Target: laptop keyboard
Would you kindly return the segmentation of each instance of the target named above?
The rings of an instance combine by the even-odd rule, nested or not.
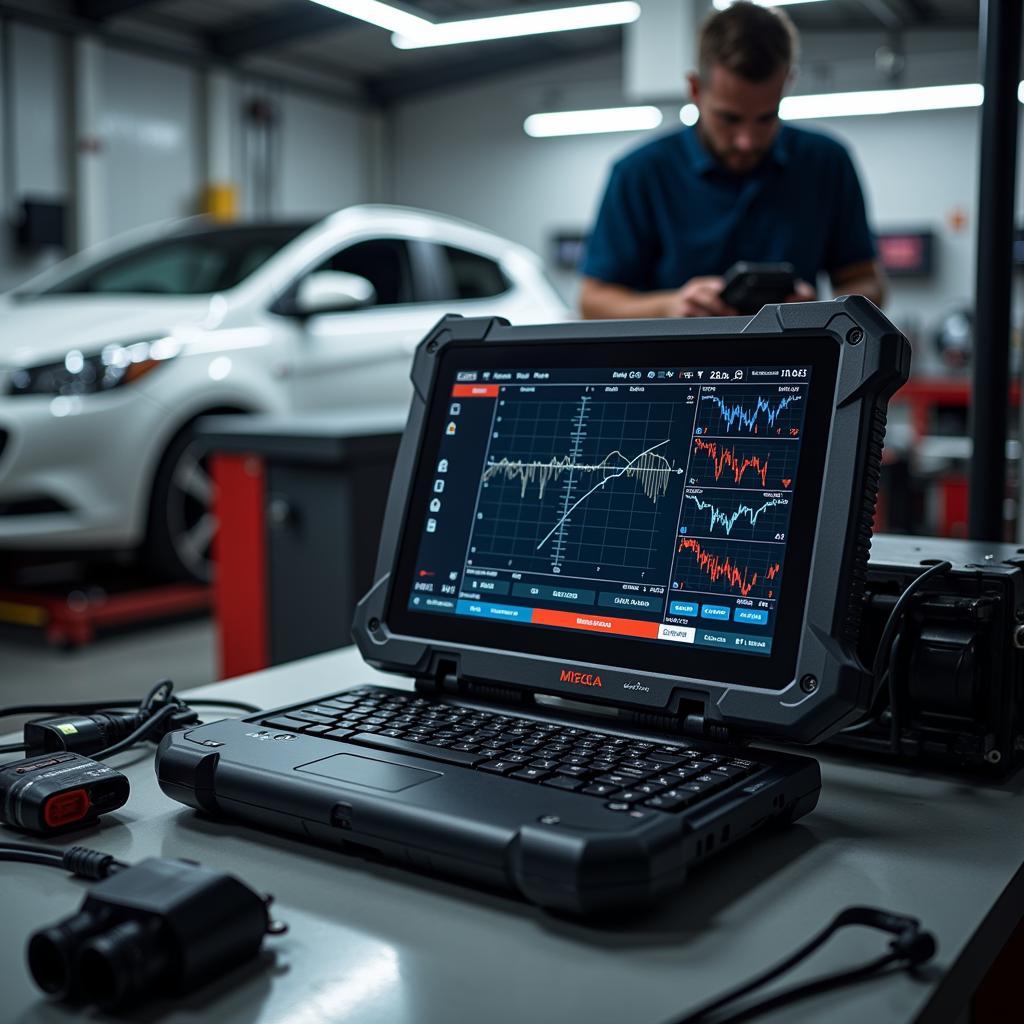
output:
[[[677,811],[689,807],[763,767],[752,760],[700,751],[688,742],[668,744],[465,707],[438,703],[413,695],[375,690],[353,690],[262,720],[266,726],[423,758],[600,798],[610,810],[628,811],[639,805],[665,811]]]

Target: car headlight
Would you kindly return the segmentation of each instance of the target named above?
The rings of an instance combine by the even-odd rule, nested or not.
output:
[[[161,338],[151,341],[142,341],[130,344],[113,344],[105,346],[99,353],[87,355],[78,350],[69,351],[62,361],[15,369],[11,374],[8,393],[12,395],[36,395],[67,396],[91,394],[111,390],[139,379],[179,353],[180,345],[171,338]]]

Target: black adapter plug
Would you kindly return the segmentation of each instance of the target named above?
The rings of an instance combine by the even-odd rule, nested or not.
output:
[[[127,777],[120,772],[101,763],[71,752],[63,752],[30,757],[0,765],[0,821],[23,831],[40,835],[60,832],[92,824],[99,815],[119,808],[127,801],[130,789]]]
[[[257,955],[265,935],[286,930],[269,919],[269,901],[232,876],[186,861],[151,858],[119,871],[93,886],[77,914],[33,934],[28,945],[28,964],[35,982],[46,993],[66,1000],[97,1005],[108,1012],[158,996],[181,996]]]
[[[84,715],[74,714],[29,721],[22,727],[26,751],[30,755],[63,751],[71,751],[87,756],[95,755],[112,747],[136,731],[161,708],[171,706],[175,710],[163,713],[147,737],[157,742],[168,732],[188,727],[198,722],[198,714],[175,698],[172,702],[154,705],[155,710],[125,712],[113,711]]]

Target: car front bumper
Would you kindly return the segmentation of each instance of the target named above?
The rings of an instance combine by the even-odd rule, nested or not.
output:
[[[128,547],[141,542],[145,531],[146,503],[151,477],[164,442],[168,412],[142,390],[66,398],[43,396],[0,397],[0,438],[4,438],[0,458],[0,549],[58,549]]]

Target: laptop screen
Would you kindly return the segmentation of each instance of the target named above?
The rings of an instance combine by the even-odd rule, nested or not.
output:
[[[572,346],[571,363],[543,346],[449,348],[437,376],[390,603],[391,626],[430,636],[625,666],[728,679],[760,686],[784,685],[785,662],[795,660],[794,626],[801,616],[835,381],[835,345],[802,337],[782,344],[747,340]]]

